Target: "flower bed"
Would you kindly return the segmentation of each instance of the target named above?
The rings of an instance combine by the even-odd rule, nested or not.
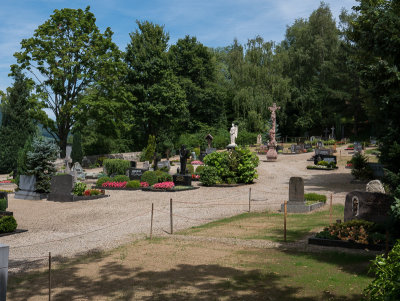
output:
[[[140,187],[127,187],[127,183],[125,182],[121,182],[126,184],[124,185],[108,185],[104,186],[104,184],[109,183],[107,182],[105,182],[101,187],[97,186],[92,186],[92,189],[98,189],[117,190],[142,190],[142,188],[150,187],[148,186],[150,185],[146,182],[140,182]],[[111,183],[116,183],[114,182],[110,182]]]
[[[9,184],[13,182],[10,180],[2,180],[1,182],[0,180],[0,184]]]
[[[195,160],[190,163],[193,165],[204,165],[204,163],[203,162],[198,160]]]
[[[126,181],[122,182],[115,182],[107,181],[108,182],[104,182],[102,185],[103,188],[125,188],[127,184],[127,182]]]
[[[160,192],[175,192],[191,190],[199,189],[199,187],[189,186],[174,186],[173,188],[169,189],[165,189],[155,188],[151,186],[142,189],[143,191]]]
[[[192,181],[199,181],[200,179],[200,175],[196,174],[192,174],[191,177],[192,177]]]
[[[309,165],[308,164],[307,169],[320,170],[334,170],[338,168],[336,167],[337,168],[326,167],[328,166],[316,165]]]

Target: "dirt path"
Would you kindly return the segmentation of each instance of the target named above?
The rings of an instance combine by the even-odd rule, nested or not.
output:
[[[277,162],[265,162],[265,156],[260,156],[259,178],[254,185],[229,188],[214,188],[202,187],[196,190],[176,193],[164,193],[136,191],[109,191],[110,197],[97,200],[68,203],[60,203],[43,200],[39,201],[17,200],[11,195],[9,202],[9,210],[14,212],[19,229],[27,229],[27,232],[0,238],[0,242],[10,246],[10,270],[26,270],[41,264],[50,252],[57,257],[69,257],[90,251],[111,249],[132,239],[145,237],[149,232],[151,203],[154,203],[155,210],[153,230],[155,235],[169,232],[169,201],[172,197],[174,204],[174,229],[179,230],[243,212],[248,209],[248,196],[250,186],[252,190],[252,210],[278,210],[282,202],[287,199],[289,177],[300,176],[305,179],[305,192],[317,192],[327,194],[334,193],[334,203],[343,203],[345,194],[355,189],[363,189],[363,186],[350,184],[352,178],[348,170],[341,166],[338,170],[331,172],[305,169],[311,162],[305,161],[311,157],[311,153],[295,155],[280,155]],[[2,189],[8,189],[5,185]]]

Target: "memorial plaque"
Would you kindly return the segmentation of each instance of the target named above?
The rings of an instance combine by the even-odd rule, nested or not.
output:
[[[146,169],[132,168],[128,168],[128,175],[131,181],[132,180],[140,180],[144,172],[148,170]]]

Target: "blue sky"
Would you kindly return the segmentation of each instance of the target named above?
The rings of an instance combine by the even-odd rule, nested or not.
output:
[[[165,29],[170,35],[170,45],[186,35],[196,36],[199,41],[208,47],[228,46],[236,37],[241,44],[258,35],[262,36],[265,40],[280,42],[284,37],[286,26],[292,24],[296,18],[307,18],[319,5],[321,1],[315,0],[211,0],[196,1],[190,0],[150,0],[146,1],[128,0],[95,0],[89,1],[67,0],[0,0],[0,90],[4,90],[12,83],[8,76],[9,66],[16,62],[12,54],[20,49],[20,40],[31,37],[38,26],[46,21],[55,9],[70,8],[84,8],[89,5],[97,20],[97,24],[102,32],[107,27],[111,28],[114,33],[114,41],[123,51],[129,41],[129,33],[136,29],[135,20],[148,20],[154,23],[165,25]],[[330,7],[336,20],[342,8],[350,9],[358,3],[353,0],[325,0]]]

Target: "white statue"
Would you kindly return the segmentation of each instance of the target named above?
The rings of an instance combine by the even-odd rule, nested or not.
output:
[[[231,139],[230,145],[234,146],[235,144],[236,146],[235,141],[236,137],[237,139],[238,133],[238,128],[237,124],[236,127],[232,122],[232,126],[230,130],[230,141]]]

